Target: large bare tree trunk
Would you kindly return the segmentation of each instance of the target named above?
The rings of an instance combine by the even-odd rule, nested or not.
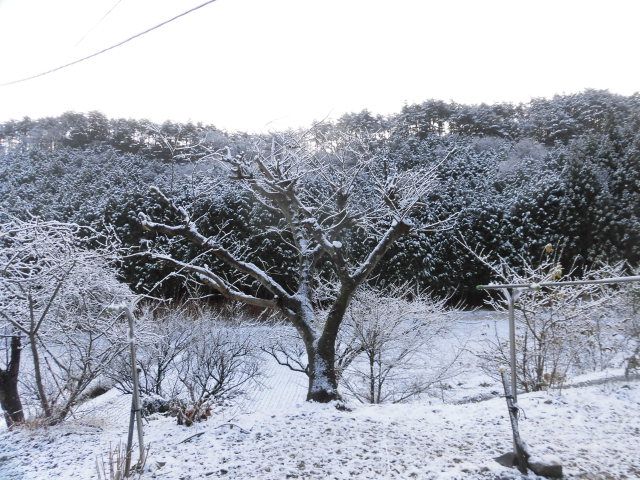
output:
[[[8,428],[10,428],[16,424],[22,423],[25,419],[22,405],[18,389],[18,378],[20,362],[21,346],[20,336],[11,336],[10,360],[5,371],[0,368],[0,406],[3,411],[5,420]]]
[[[335,348],[333,343],[323,342],[318,342],[317,346],[308,352],[309,364],[308,372],[309,380],[309,384],[307,396],[307,400],[325,403],[335,400],[340,400],[340,396],[338,392],[338,378],[335,366]]]

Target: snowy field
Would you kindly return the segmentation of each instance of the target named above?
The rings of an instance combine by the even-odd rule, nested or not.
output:
[[[192,480],[207,478],[260,479],[381,479],[497,479],[522,478],[517,471],[500,466],[493,458],[511,449],[510,429],[505,402],[501,398],[469,403],[469,399],[494,397],[499,385],[479,371],[473,352],[487,335],[505,335],[505,317],[486,312],[458,313],[453,330],[440,344],[444,352],[464,345],[465,353],[458,358],[457,375],[441,393],[409,404],[369,406],[350,401],[351,411],[338,411],[332,406],[305,403],[306,377],[266,359],[264,387],[243,401],[215,412],[209,420],[189,428],[175,425],[175,419],[155,414],[145,425],[145,438],[151,445],[145,478]],[[640,479],[640,385],[636,378],[627,382],[616,377],[622,372],[608,371],[573,379],[573,383],[596,383],[557,392],[539,392],[519,396],[519,402],[526,416],[521,423],[522,436],[535,454],[553,455],[561,459],[567,478],[600,479]],[[16,432],[0,431],[0,479],[96,479],[95,458],[108,452],[109,446],[126,441],[130,397],[113,390],[83,405],[72,418],[57,426],[44,429],[23,428]]]

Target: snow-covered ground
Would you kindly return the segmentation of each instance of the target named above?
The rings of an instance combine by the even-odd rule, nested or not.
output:
[[[266,367],[265,387],[240,403],[215,412],[211,419],[189,428],[176,425],[174,418],[153,415],[144,426],[146,439],[151,445],[145,478],[180,480],[213,478],[256,479],[370,479],[467,479],[521,478],[517,471],[503,467],[492,459],[511,449],[510,427],[505,402],[501,397],[474,403],[450,404],[436,398],[425,398],[410,404],[371,406],[350,403],[351,411],[338,411],[333,406],[304,403],[306,377],[271,362]],[[521,434],[535,454],[553,454],[562,461],[567,478],[602,479],[640,478],[640,381],[605,380],[621,372],[611,371],[574,379],[574,383],[586,380],[603,383],[553,392],[538,392],[518,397],[526,416],[521,423]],[[14,432],[0,431],[0,479],[94,479],[96,457],[107,453],[110,445],[125,442],[131,398],[113,390],[87,403],[61,425],[44,429],[22,428]],[[485,312],[458,315],[452,334],[442,341],[445,349],[463,343],[471,353],[483,336],[504,333],[504,319]],[[498,386],[479,371],[472,354],[461,356],[460,376],[450,382],[453,388],[445,393],[447,402],[489,394]]]

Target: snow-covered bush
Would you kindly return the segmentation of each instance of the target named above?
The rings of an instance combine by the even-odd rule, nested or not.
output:
[[[224,402],[244,393],[248,388],[255,385],[260,375],[259,349],[252,339],[252,331],[241,322],[232,321],[226,312],[196,308],[188,304],[174,309],[144,307],[136,331],[137,354],[141,394],[153,404],[159,401],[177,415],[179,422],[188,423],[206,418],[213,404]],[[109,373],[117,389],[129,394],[133,387],[129,351],[123,351],[112,363]]]
[[[135,331],[136,337],[137,366],[139,370],[139,386],[141,394],[145,396],[157,396],[170,399],[178,397],[180,390],[180,385],[175,373],[175,362],[185,350],[192,339],[191,317],[189,311],[186,307],[170,308],[149,304],[141,305],[137,319]],[[133,389],[133,381],[131,371],[131,357],[128,349],[124,349],[114,360],[109,370],[108,375],[113,381],[116,388],[125,393],[131,393]]]
[[[252,334],[249,328],[229,322],[218,316],[213,318],[201,318],[193,324],[191,340],[177,363],[177,373],[179,380],[185,388],[189,401],[195,404],[201,404],[230,399],[242,393],[259,379],[260,371],[260,360],[256,346],[251,338]]]

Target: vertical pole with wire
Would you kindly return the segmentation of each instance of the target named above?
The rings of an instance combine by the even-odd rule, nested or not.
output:
[[[504,291],[508,301],[509,342],[510,352],[510,361],[511,391],[512,401],[514,405],[517,404],[516,373],[516,356],[515,333],[515,311],[514,304],[515,300],[514,296],[515,292],[512,288],[509,288]],[[514,455],[518,458],[517,424],[517,419],[512,416],[518,413],[510,414],[512,426],[514,437]]]
[[[508,301],[509,329],[510,357],[511,390],[514,402],[517,402],[516,362],[515,319],[514,305],[515,297],[515,290],[510,288],[505,291]]]
[[[129,474],[131,462],[134,423],[137,424],[137,430],[140,455],[138,464],[143,465],[145,453],[144,449],[141,412],[140,406],[139,385],[134,329],[134,318],[129,308],[125,308],[124,311],[129,323],[129,337],[133,385],[132,406],[130,416],[130,420],[127,445],[125,469],[124,474],[126,478]]]

